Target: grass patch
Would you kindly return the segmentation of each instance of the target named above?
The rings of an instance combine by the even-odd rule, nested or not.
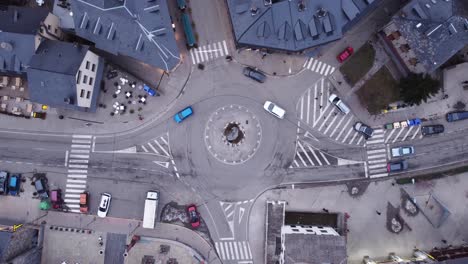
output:
[[[366,42],[363,46],[352,55],[340,68],[340,70],[350,83],[353,86],[370,70],[373,64],[375,57],[375,52],[374,48],[370,44]]]
[[[389,104],[398,100],[400,95],[399,87],[397,82],[392,76],[388,69],[384,66],[365,83],[357,92],[357,94],[360,100],[361,104],[365,106],[369,112],[369,113],[373,115],[380,114],[382,110],[386,108]]]

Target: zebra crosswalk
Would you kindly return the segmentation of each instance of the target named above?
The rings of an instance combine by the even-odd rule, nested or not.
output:
[[[138,146],[137,151],[138,152],[142,152],[149,153],[168,158],[172,158],[171,153],[169,142],[169,135],[170,134],[166,133],[162,135],[152,139],[145,143],[145,144]]]
[[[252,262],[252,254],[249,242],[247,241],[219,241],[215,243],[215,247],[218,254],[222,261],[229,260],[240,260],[248,262]]]
[[[303,67],[319,74],[325,76],[327,76],[331,74],[335,71],[335,67],[332,66],[318,60],[311,57],[304,63]]]
[[[71,212],[79,213],[80,212],[79,208],[80,194],[86,191],[86,187],[90,153],[92,141],[92,135],[73,135],[72,140],[71,149],[67,158],[67,169],[68,169],[66,186],[64,198],[64,206]]]
[[[212,43],[195,48],[190,49],[190,55],[192,62],[192,64],[198,64],[204,62],[210,61],[215,59],[218,58],[227,56],[229,53],[227,46],[226,40],[223,40],[223,41]]]
[[[385,142],[385,132],[382,128],[374,129],[374,133],[371,139],[368,140],[366,146],[367,158],[366,165],[365,170],[366,168],[366,176],[370,178],[375,178],[388,176],[387,167],[387,150]]]
[[[331,83],[322,77],[318,82],[304,92],[300,98],[297,105],[298,113],[298,117],[302,123],[306,124],[310,127],[335,140],[344,144],[365,145],[365,140],[363,136],[354,130],[353,125],[359,120],[351,113],[343,114],[332,104],[328,100],[330,92]]]
[[[337,158],[323,152],[315,148],[309,144],[298,139],[297,141],[295,157],[292,163],[289,168],[304,168],[320,166],[328,166],[337,164]]]

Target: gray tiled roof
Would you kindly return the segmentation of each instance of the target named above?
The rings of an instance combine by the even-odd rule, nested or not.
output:
[[[46,104],[52,107],[62,108],[85,111],[95,111],[97,99],[100,90],[99,87],[102,77],[103,65],[101,58],[97,72],[91,107],[88,109],[77,106],[76,74],[85,55],[89,48],[88,46],[50,40],[45,40],[39,47],[36,54],[31,60],[30,67],[27,71],[31,101]],[[64,98],[71,98],[72,104],[65,103]]]
[[[302,234],[285,234],[284,243],[285,250],[284,255],[285,264],[302,263],[314,264],[333,263],[347,264],[346,246],[346,242],[345,237],[339,236],[320,235]]]
[[[179,53],[172,28],[166,0],[126,1],[124,6],[124,1],[110,0],[76,0],[71,2],[73,14],[75,30],[77,35],[93,42],[97,48],[115,54],[119,54],[129,56],[146,63],[167,70],[174,68],[179,62]]]
[[[233,29],[237,43],[241,45],[289,51],[299,51],[342,38],[343,32],[343,28],[351,22],[360,17],[371,5],[375,6],[378,1],[362,0],[303,0],[304,8],[299,8],[298,1],[276,1],[271,5],[264,5],[269,0],[227,0]],[[256,13],[251,11],[251,9],[257,9]]]
[[[5,32],[0,32],[0,72],[10,74],[24,74],[31,58],[34,54],[35,50],[35,35],[13,33]]]
[[[34,8],[24,7],[10,6],[6,7],[4,6],[0,6],[0,31],[16,33],[27,34],[35,34],[39,31],[40,23],[46,18],[49,13],[48,8]]]
[[[437,1],[433,2],[430,0],[412,0],[396,15],[393,17],[392,21],[397,27],[400,32],[416,55],[418,60],[428,72],[432,72],[439,67],[468,43],[468,1],[464,0]]]

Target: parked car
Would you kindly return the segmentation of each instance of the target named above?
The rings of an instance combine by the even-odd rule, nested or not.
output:
[[[20,188],[21,176],[16,174],[11,176],[10,175],[8,187],[8,191],[10,195],[14,196],[18,195]]]
[[[46,113],[36,112],[31,112],[31,117],[36,118],[45,119],[46,117]]]
[[[414,154],[414,147],[412,146],[403,146],[399,147],[396,147],[391,149],[392,157],[398,157],[407,156],[413,154]]]
[[[151,96],[156,96],[159,94],[156,91],[145,84],[144,83],[143,90],[146,92]]]
[[[243,74],[248,77],[260,83],[261,83],[265,82],[266,78],[266,75],[258,70],[250,67],[245,67],[243,70]]]
[[[349,107],[345,104],[344,103],[336,94],[331,94],[329,97],[329,99],[330,103],[334,104],[342,113],[347,114],[351,111],[350,110]]]
[[[337,56],[337,60],[341,63],[342,63],[347,59],[354,53],[354,49],[351,47],[349,46]]]
[[[192,204],[187,207],[187,212],[190,223],[193,229],[194,228],[198,228],[200,225],[200,220],[199,213],[198,213],[196,205]]]
[[[89,198],[89,194],[88,192],[84,192],[80,194],[80,203],[79,201],[80,208],[80,212],[85,213],[89,212],[88,211]]]
[[[43,178],[39,178],[34,181],[34,186],[35,184],[36,191],[41,199],[45,199],[49,198],[47,186],[47,183],[45,179]]]
[[[108,193],[102,193],[101,196],[99,207],[97,213],[98,216],[103,218],[107,216],[109,210],[111,199],[111,195]]]
[[[184,0],[177,0],[177,4],[179,9],[182,10],[184,10],[186,7],[186,1]]]
[[[191,106],[187,107],[176,114],[175,113],[174,120],[178,123],[180,123],[185,119],[193,114],[193,110]]]
[[[264,108],[266,111],[280,119],[283,119],[285,114],[285,110],[273,103],[269,101],[266,101],[264,104]]]
[[[374,130],[375,129],[373,129],[367,125],[362,123],[363,122],[356,122],[354,126],[354,130],[362,134],[366,140],[372,137]]]
[[[425,135],[430,135],[442,133],[444,132],[444,126],[442,125],[430,125],[426,126],[422,126],[421,128],[421,131],[422,135],[427,136]]]
[[[458,121],[468,119],[468,111],[457,111],[459,112],[455,112],[447,113],[446,116],[447,121],[450,122]]]
[[[408,164],[406,160],[400,160],[402,161],[389,162],[387,165],[387,171],[390,172],[397,172],[405,170],[408,168]]]
[[[4,171],[0,171],[0,194],[6,194],[7,192],[8,173]]]
[[[62,199],[62,194],[60,189],[55,189],[50,191],[50,199],[52,204],[52,208],[55,209],[61,209],[62,207],[63,200]]]

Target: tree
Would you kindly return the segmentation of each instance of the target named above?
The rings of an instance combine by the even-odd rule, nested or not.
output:
[[[439,92],[440,88],[440,81],[433,79],[428,75],[411,73],[406,77],[402,78],[399,83],[400,91],[400,96],[403,101],[408,104],[413,105],[419,105],[422,101],[427,102],[427,98],[428,99]]]

